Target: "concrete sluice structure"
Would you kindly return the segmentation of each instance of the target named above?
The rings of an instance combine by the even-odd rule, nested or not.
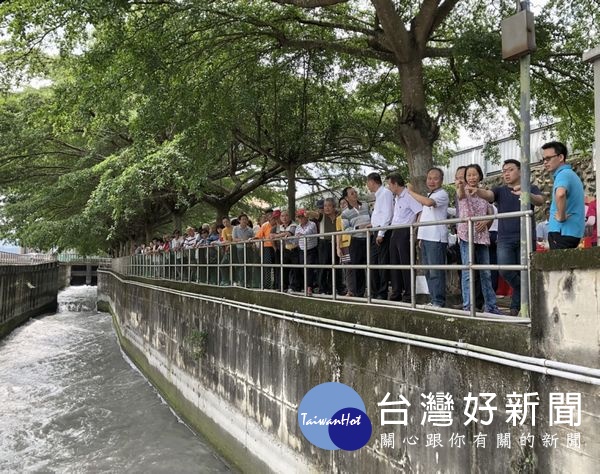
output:
[[[232,287],[224,288],[123,276],[108,270],[99,271],[99,307],[111,311],[122,347],[180,415],[213,443],[225,457],[247,472],[442,472],[446,473],[495,472],[593,473],[600,465],[600,311],[597,291],[600,286],[600,249],[542,253],[533,257],[531,324],[511,324],[438,314],[421,310],[333,301]],[[302,434],[297,410],[305,394],[320,383],[339,381],[353,388],[361,396],[374,429],[367,445],[354,451],[326,450],[312,445]],[[453,397],[449,426],[437,426],[427,405],[427,395],[439,393]],[[406,408],[406,424],[386,424],[395,413],[384,413],[383,408]],[[411,406],[380,406],[387,393],[391,401],[404,397]],[[481,394],[495,394],[486,411],[483,397],[475,410],[473,400]],[[468,423],[467,411],[477,419]]]
[[[59,288],[59,267],[57,262],[50,263],[28,264],[0,264],[0,338],[8,334],[16,327],[32,317],[43,313],[57,311],[57,296]]]

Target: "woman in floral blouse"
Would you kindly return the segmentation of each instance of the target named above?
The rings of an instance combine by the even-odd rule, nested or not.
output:
[[[471,164],[466,167],[465,174],[466,185],[461,179],[455,182],[458,200],[458,216],[462,218],[484,216],[493,213],[490,204],[475,193],[483,177],[483,173],[479,165]],[[489,255],[490,235],[488,229],[488,221],[475,221],[473,225],[473,240],[475,260],[474,264],[489,265],[490,260]],[[496,305],[496,295],[492,287],[490,270],[479,270],[482,291],[484,298],[485,306],[484,311],[493,314],[503,314]],[[469,247],[468,222],[458,223],[457,231],[463,265],[469,263]],[[468,269],[462,271],[461,287],[462,285],[463,310],[470,311],[470,273]]]

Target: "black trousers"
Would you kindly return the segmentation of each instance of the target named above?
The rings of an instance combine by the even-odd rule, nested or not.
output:
[[[265,289],[273,289],[274,287],[273,273],[274,267],[270,265],[268,266],[265,264],[273,264],[275,261],[275,249],[272,247],[263,247],[263,287]]]
[[[330,265],[332,261],[331,248],[332,241],[327,239],[319,239],[318,252],[319,264],[326,265]],[[318,280],[319,292],[328,294],[332,294],[332,273],[331,269],[319,269],[319,276]],[[341,269],[335,269],[336,285],[336,289],[339,294],[344,291],[343,277]],[[334,263],[339,265],[339,259],[336,254],[335,257]]]
[[[302,271],[298,268],[292,268],[286,267],[286,265],[299,263],[300,251],[298,247],[291,249],[283,249],[283,262],[284,266],[283,275],[283,285],[284,291],[287,289],[291,289],[294,291],[300,291],[302,288]]]
[[[549,245],[551,250],[560,249],[564,249],[577,248],[581,240],[581,239],[576,237],[570,236],[564,236],[557,232],[549,232],[548,237]]]
[[[389,251],[391,232],[386,230],[381,244],[376,244],[376,239],[377,233],[372,234],[370,253],[371,251],[370,264],[387,265],[390,261],[390,251]],[[371,295],[373,298],[384,299],[388,300],[389,276],[389,270],[381,269],[374,269],[370,271],[371,285]]]
[[[497,264],[497,244],[496,246],[497,238],[497,231],[490,231],[490,239],[489,254],[490,264],[494,265]],[[492,286],[493,290],[497,292],[498,284],[498,279],[499,273],[496,269],[491,271]]]
[[[395,265],[410,265],[410,228],[393,229],[390,239],[389,249],[390,251],[390,264]],[[411,273],[409,269],[391,270],[391,275],[392,291],[390,299],[396,301],[401,301],[410,302],[411,296]]]
[[[355,265],[366,264],[366,239],[355,237],[356,234],[352,236],[349,249],[350,252],[351,264]],[[355,294],[354,296],[360,297],[364,296],[365,290],[365,271],[362,269],[353,269],[353,275]]]
[[[315,247],[306,251],[306,263],[304,260],[304,251],[300,248],[299,259],[299,263],[303,264],[312,265],[318,264],[318,251],[317,247]],[[311,289],[315,286],[316,278],[316,269],[312,268],[306,268],[306,280],[305,285]]]

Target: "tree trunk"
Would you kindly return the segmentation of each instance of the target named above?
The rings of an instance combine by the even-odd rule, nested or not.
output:
[[[217,201],[212,203],[212,205],[216,211],[216,220],[217,224],[221,224],[223,217],[230,217],[229,214],[232,206],[232,202],[228,200]]]
[[[422,59],[398,65],[401,79],[402,107],[398,114],[398,134],[402,145],[406,153],[411,182],[421,192],[426,190],[425,182],[427,170],[433,166],[433,145],[439,135],[439,126],[431,117],[426,108]]]
[[[288,211],[291,219],[294,220],[296,209],[296,175],[297,165],[289,165],[287,168],[287,178],[288,184],[287,189]]]
[[[173,218],[173,222],[174,230],[178,230],[183,231],[183,229],[181,229],[182,223],[182,216],[183,215],[178,212],[173,212],[172,216]]]
[[[145,223],[144,227],[145,239],[145,243],[147,243],[151,242],[154,236],[153,235],[153,229],[151,224],[149,223]]]

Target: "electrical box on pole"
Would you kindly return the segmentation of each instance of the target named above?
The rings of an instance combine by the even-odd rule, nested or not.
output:
[[[536,50],[534,16],[529,10],[522,10],[516,14],[503,20],[501,24],[502,34],[502,58],[505,60],[514,60],[531,53]]]

